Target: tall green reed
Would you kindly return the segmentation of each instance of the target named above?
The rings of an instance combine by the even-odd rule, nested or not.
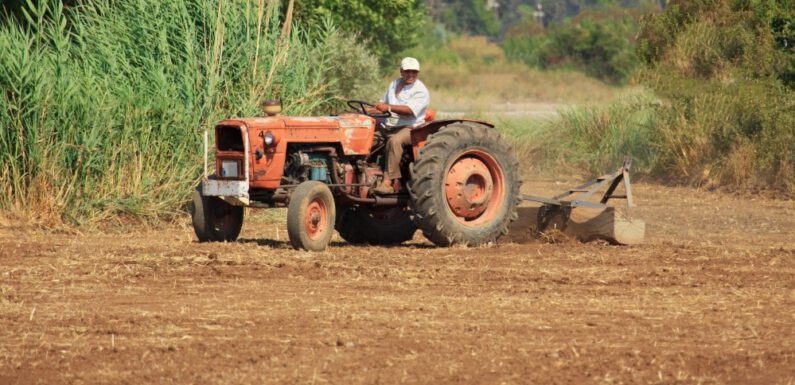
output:
[[[292,28],[289,13],[284,23],[279,23],[280,0],[133,0],[129,1],[95,0],[65,10],[59,1],[29,2],[24,21],[6,20],[0,27],[0,178],[0,210],[48,223],[96,222],[123,214],[139,217],[160,217],[176,214],[202,171],[202,133],[216,121],[226,117],[257,115],[260,100],[273,97],[282,99],[287,113],[307,114],[330,103],[329,83],[321,70],[330,56],[321,41],[334,33],[333,27],[320,34],[320,42],[303,39],[299,30]]]

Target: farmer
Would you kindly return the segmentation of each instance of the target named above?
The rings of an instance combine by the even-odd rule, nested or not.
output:
[[[397,180],[401,178],[400,161],[402,157],[404,145],[411,145],[410,130],[424,123],[426,112],[430,102],[429,92],[423,82],[419,80],[420,65],[417,59],[411,57],[407,57],[401,60],[400,72],[401,77],[391,82],[384,96],[371,112],[376,113],[388,113],[392,115],[397,115],[397,119],[387,119],[384,125],[385,132],[390,134],[386,146],[386,170],[382,184],[375,188],[374,192],[378,194],[390,194],[395,193],[394,186]]]

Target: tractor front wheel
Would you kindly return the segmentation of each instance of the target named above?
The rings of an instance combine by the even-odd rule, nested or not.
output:
[[[192,211],[191,209],[193,227],[196,235],[200,242],[217,242],[232,241],[236,240],[240,233],[243,221],[244,213],[244,208],[241,206],[234,206],[229,204],[218,197],[210,196],[203,196],[201,183],[196,189],[193,194]]]
[[[302,183],[292,192],[288,208],[287,221],[288,235],[293,248],[310,251],[321,251],[325,250],[334,232],[336,210],[333,196],[327,185],[317,181],[307,181]]]
[[[519,190],[521,183],[518,173],[518,161],[508,143],[493,128],[477,123],[465,122],[451,124],[430,135],[411,168],[410,192],[415,221],[427,239],[439,246],[450,246],[456,244],[479,245],[492,242],[508,232],[508,224],[517,218],[516,206],[520,203]]]

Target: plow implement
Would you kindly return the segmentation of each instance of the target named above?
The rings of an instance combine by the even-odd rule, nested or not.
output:
[[[585,242],[596,240],[603,240],[620,245],[633,245],[642,243],[645,235],[645,222],[632,216],[632,211],[634,207],[629,172],[631,165],[631,159],[627,157],[620,168],[613,173],[600,176],[581,185],[550,198],[530,195],[521,195],[522,200],[542,203],[537,213],[537,222],[535,228],[536,235],[542,235],[551,231],[560,231],[569,236]],[[621,207],[610,205],[611,200],[624,200],[626,204]],[[597,195],[606,187],[604,193]],[[598,201],[593,197],[599,197]]]

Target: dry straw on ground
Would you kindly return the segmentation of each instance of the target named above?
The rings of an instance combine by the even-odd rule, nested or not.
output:
[[[783,384],[793,381],[793,310],[795,306],[795,251],[789,234],[795,226],[794,202],[756,198],[752,205],[734,196],[647,185],[636,186],[639,214],[649,222],[647,246],[621,247],[571,242],[550,244],[526,238],[527,222],[517,224],[503,243],[485,248],[434,248],[419,236],[404,247],[355,247],[336,242],[324,254],[290,250],[278,211],[266,211],[247,222],[239,243],[197,244],[188,224],[138,232],[76,235],[3,227],[0,234],[0,383],[243,383],[748,383]],[[525,193],[551,194],[564,186],[554,183],[533,183]]]

